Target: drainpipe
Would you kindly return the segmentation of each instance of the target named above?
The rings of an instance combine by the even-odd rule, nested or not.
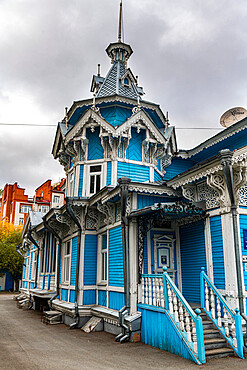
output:
[[[79,286],[79,275],[80,257],[81,241],[81,237],[82,229],[80,224],[74,213],[72,206],[72,202],[70,198],[66,197],[65,199],[66,209],[74,222],[77,225],[78,229],[78,236],[77,255],[76,275],[75,290],[75,312],[76,322],[70,325],[70,329],[77,328],[78,328],[79,322],[80,317],[79,316],[78,304]]]
[[[121,215],[122,233],[123,253],[124,275],[124,289],[125,305],[128,312],[130,308],[130,276],[129,253],[129,221],[126,215],[126,211],[128,192],[129,185],[131,181],[128,177],[123,177],[117,180],[120,186],[121,208]]]
[[[43,219],[44,225],[46,229],[52,233],[59,242],[58,253],[57,269],[56,286],[56,293],[50,300],[50,308],[52,303],[52,302],[59,294],[59,286],[60,268],[61,253],[62,245],[62,240],[59,236],[52,228],[44,218]]]
[[[242,281],[241,276],[242,264],[240,258],[240,249],[238,233],[237,207],[235,198],[234,187],[233,173],[232,164],[232,159],[233,153],[228,149],[224,149],[219,152],[221,163],[223,170],[226,183],[231,204],[232,219],[233,225],[234,242],[235,256],[236,266],[237,278],[238,294],[240,314],[245,318],[246,316],[244,313],[244,301]]]
[[[27,235],[28,239],[37,247],[38,251],[37,261],[36,265],[35,278],[35,283],[34,288],[38,287],[37,286],[37,282],[38,270],[38,264],[40,249],[40,247],[32,236],[31,233],[33,232],[29,229],[28,228]]]

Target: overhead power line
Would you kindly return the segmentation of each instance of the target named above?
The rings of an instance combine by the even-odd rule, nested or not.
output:
[[[0,125],[5,126],[25,126],[42,127],[55,127],[58,125],[54,124],[31,124],[13,123],[0,123]],[[220,130],[218,131],[222,130],[222,128],[208,127],[175,127],[176,130]]]

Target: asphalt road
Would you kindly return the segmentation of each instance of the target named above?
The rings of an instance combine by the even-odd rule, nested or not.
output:
[[[199,367],[193,363],[189,361],[161,350],[139,343],[134,344],[130,343],[121,344],[114,342],[114,336],[105,332],[101,332],[86,334],[81,329],[69,330],[68,327],[62,324],[50,326],[41,323],[39,312],[18,309],[12,295],[4,294],[0,294],[0,369],[6,369],[11,370],[18,369],[97,369],[192,369],[229,369],[233,368],[240,369],[247,369],[247,361],[234,358],[215,359],[211,360],[205,365]]]

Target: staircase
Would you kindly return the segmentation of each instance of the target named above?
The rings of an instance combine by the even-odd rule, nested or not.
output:
[[[228,346],[228,345],[226,341],[215,327],[211,320],[209,320],[206,314],[202,311],[201,315],[203,326],[204,342],[205,346],[205,350],[206,360],[213,358],[220,358],[234,355],[234,350]]]

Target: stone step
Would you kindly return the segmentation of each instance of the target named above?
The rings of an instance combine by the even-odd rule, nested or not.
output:
[[[219,331],[216,329],[207,329],[203,330],[203,332],[205,341],[206,339],[215,338],[221,338]]]
[[[208,338],[207,340],[206,338],[204,342],[205,346],[205,350],[213,349],[218,348],[222,348],[226,346],[226,342],[224,338]]]
[[[234,351],[232,349],[225,347],[223,348],[221,348],[209,349],[205,351],[206,359],[215,358],[220,358],[229,356],[233,356],[234,355]]]

